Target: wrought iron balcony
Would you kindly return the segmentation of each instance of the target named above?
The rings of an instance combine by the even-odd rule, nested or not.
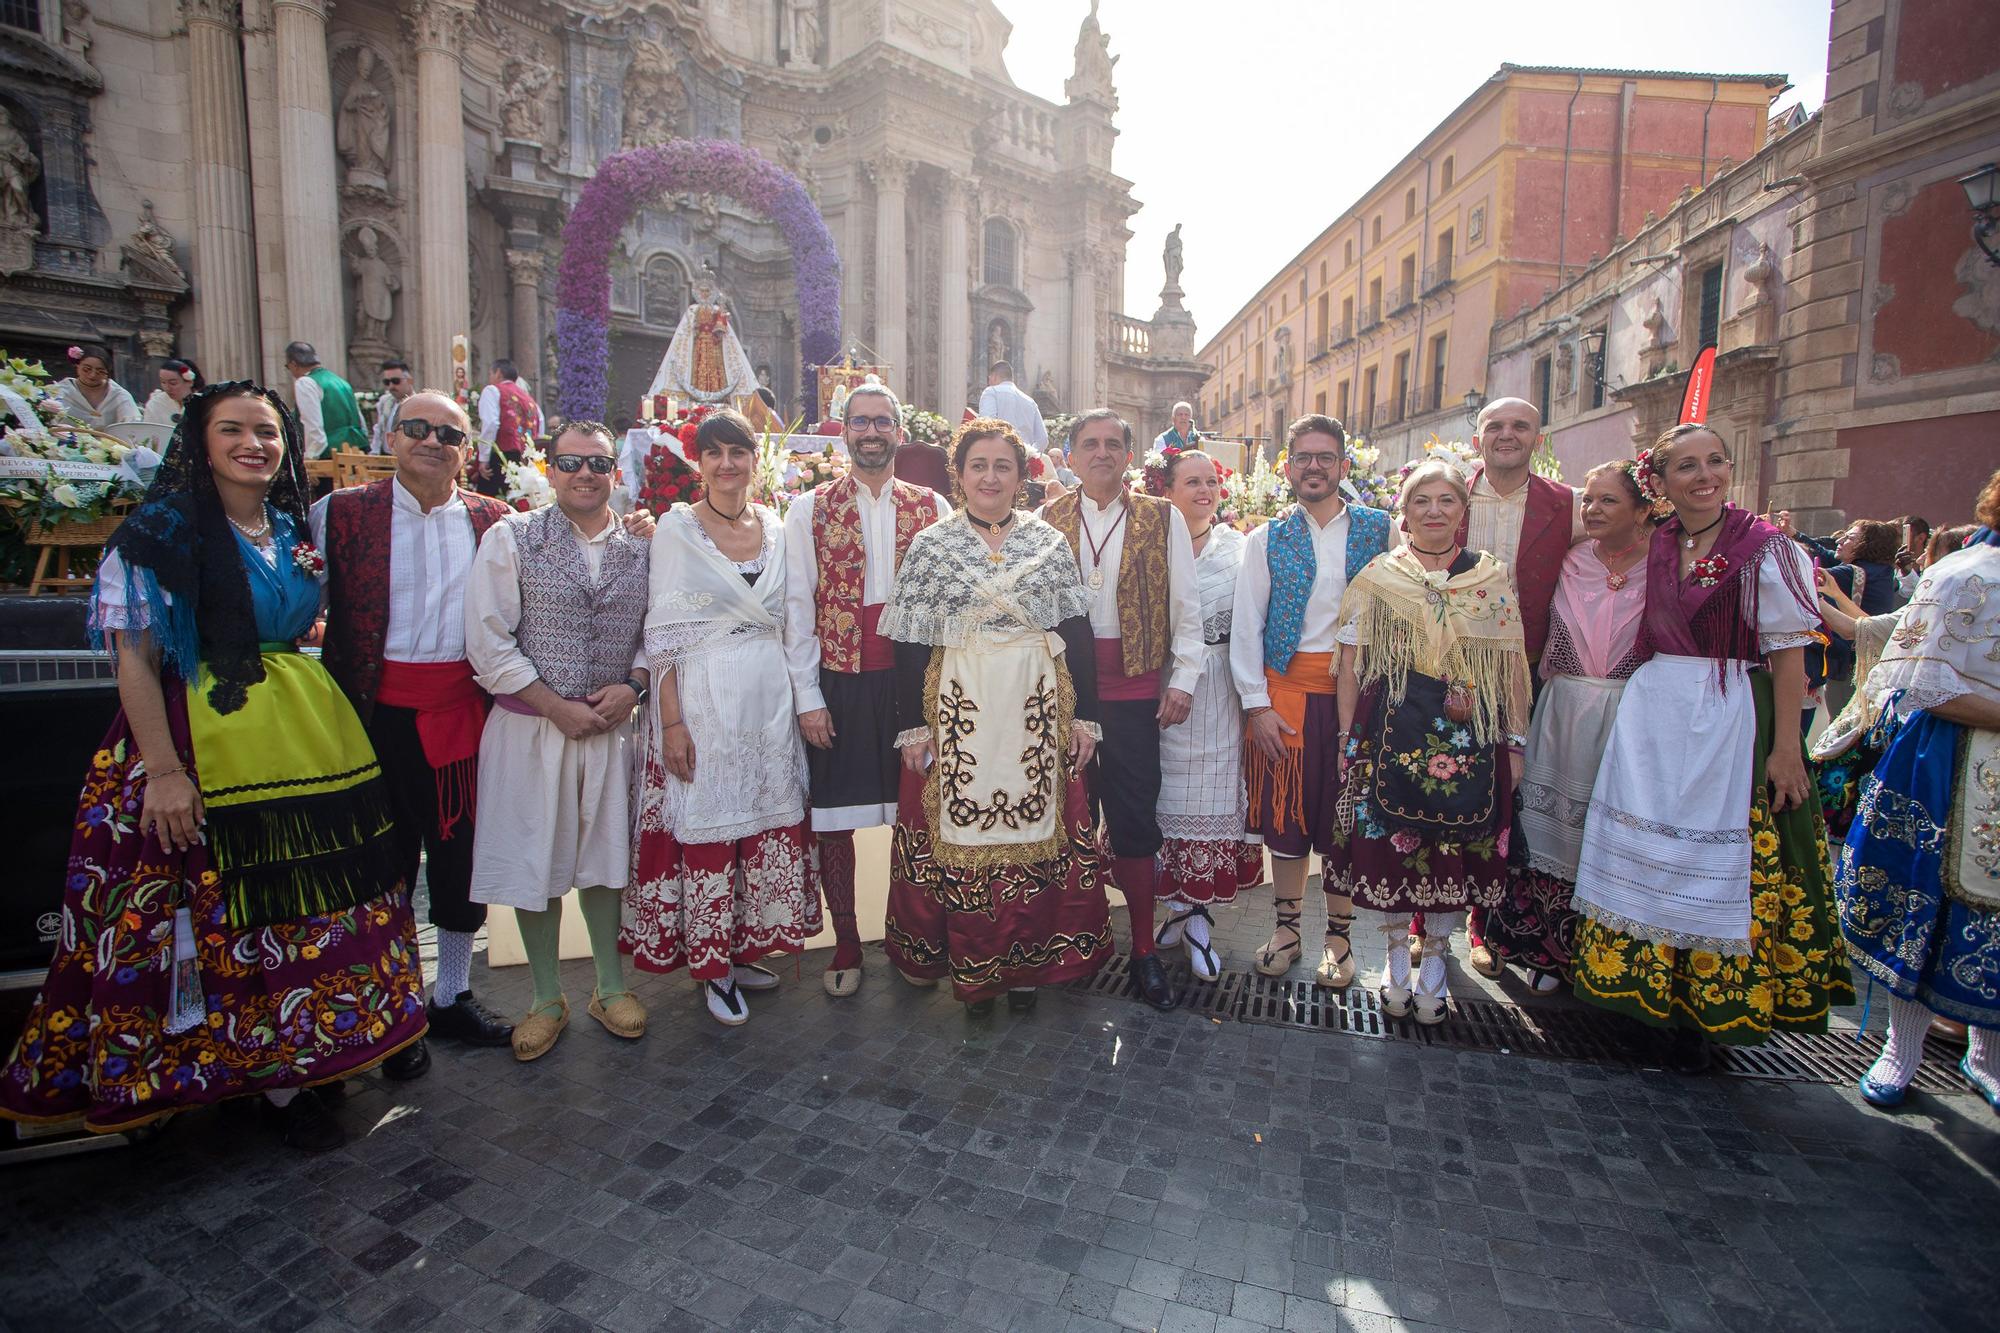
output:
[[[1357,332],[1364,333],[1381,323],[1381,308],[1378,302],[1370,302],[1362,306],[1357,322]]]
[[[1390,291],[1387,301],[1387,312],[1393,315],[1415,304],[1417,297],[1415,283],[1402,283]]]
[[[1453,281],[1453,268],[1454,256],[1446,254],[1424,270],[1421,281],[1421,292],[1427,295],[1448,285]]]

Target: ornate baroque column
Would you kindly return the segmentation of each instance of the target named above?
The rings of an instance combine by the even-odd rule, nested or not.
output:
[[[539,250],[509,248],[505,253],[511,288],[511,309],[512,355],[525,374],[532,375],[539,391],[552,398],[542,387],[541,380],[543,356],[540,293],[544,267],[543,253]]]
[[[874,306],[876,321],[875,354],[890,367],[892,384],[905,381],[909,370],[906,324],[907,291],[905,208],[907,185],[914,165],[906,159],[886,156],[870,165],[876,189],[875,283]]]
[[[326,365],[344,373],[346,358],[339,241],[337,170],[326,29],[331,0],[274,0],[283,230],[289,322],[283,338],[311,342]]]
[[[1097,402],[1096,374],[1098,337],[1097,292],[1097,275],[1103,260],[1095,248],[1085,245],[1071,254],[1070,377],[1069,402],[1065,405],[1072,414],[1102,405]]]
[[[450,385],[452,336],[470,331],[469,253],[465,179],[466,167],[459,50],[473,10],[466,0],[405,0],[404,19],[415,48],[417,65],[417,206],[418,212],[416,342],[411,349],[420,383],[443,387]]]
[[[974,211],[975,185],[967,178],[952,176],[944,182],[943,215],[938,401],[948,421],[955,419],[967,396],[970,348],[969,217]]]
[[[194,265],[200,291],[201,357],[217,378],[260,375],[254,220],[251,209],[248,129],[244,109],[245,90],[238,34],[242,18],[237,0],[181,0],[181,12],[190,44],[191,168],[195,212]]]

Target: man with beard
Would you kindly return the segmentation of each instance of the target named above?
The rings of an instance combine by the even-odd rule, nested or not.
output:
[[[1230,666],[1245,713],[1248,828],[1262,837],[1272,858],[1276,930],[1254,963],[1259,974],[1282,977],[1303,952],[1300,922],[1310,853],[1332,851],[1335,809],[1340,793],[1339,752],[1343,744],[1336,705],[1337,615],[1346,586],[1390,544],[1391,521],[1385,512],[1344,502],[1340,490],[1349,462],[1343,426],[1330,416],[1311,414],[1288,427],[1284,472],[1297,503],[1286,513],[1251,533],[1240,566],[1231,620]],[[1317,974],[1322,984],[1342,989],[1353,980],[1352,898],[1328,896],[1325,941]],[[1198,918],[1189,919],[1188,929],[1206,928]]]
[[[854,995],[860,986],[862,955],[856,918],[854,829],[895,824],[899,782],[893,646],[876,629],[909,543],[919,531],[949,515],[950,507],[935,491],[891,475],[902,439],[900,402],[888,387],[871,384],[855,389],[847,401],[843,432],[851,466],[848,476],[814,489],[793,503],[785,516],[787,654],[801,730],[808,744],[811,823],[817,839],[821,881],[836,937],[836,952],[822,980],[829,995]]]
[[[1101,408],[1082,413],[1071,426],[1069,455],[1082,487],[1045,505],[1042,516],[1069,540],[1091,600],[1102,743],[1088,773],[1092,803],[1108,835],[1115,881],[1126,900],[1131,925],[1132,975],[1142,998],[1161,1010],[1174,1008],[1177,999],[1155,951],[1153,913],[1157,876],[1156,857],[1164,841],[1156,813],[1162,779],[1159,731],[1186,721],[1206,656],[1191,539],[1186,521],[1168,500],[1129,490],[1125,476],[1132,460],[1132,429],[1113,409]]]

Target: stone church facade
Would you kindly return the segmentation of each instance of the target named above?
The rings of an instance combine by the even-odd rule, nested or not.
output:
[[[539,388],[553,381],[554,276],[564,217],[600,164],[617,151],[678,136],[743,141],[801,177],[844,259],[843,343],[886,365],[905,397],[955,418],[999,357],[1052,409],[1112,401],[1145,425],[1200,386],[1191,326],[1173,282],[1154,321],[1122,313],[1128,219],[1140,206],[1111,165],[1118,102],[1108,41],[1092,11],[1082,22],[1062,103],[1016,88],[1001,58],[1012,26],[992,0],[714,0],[698,5],[572,0],[9,0],[0,11],[0,172],[25,176],[25,210],[0,195],[0,346],[57,361],[71,341],[107,342],[120,380],[146,389],[161,357],[191,355],[211,378],[248,375],[282,383],[282,347],[300,338],[364,388],[389,356],[408,358],[425,384],[448,384],[452,336],[469,336],[475,385],[493,356],[513,356]],[[628,226],[612,267],[612,413],[633,410],[692,294],[707,284],[729,305],[749,355],[788,407],[801,401],[790,253],[774,225],[725,197],[686,194],[657,201]]]

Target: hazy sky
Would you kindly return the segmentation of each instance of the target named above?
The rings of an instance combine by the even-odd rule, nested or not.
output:
[[[1289,260],[1503,63],[1785,74],[1795,86],[1776,105],[1798,100],[1814,111],[1822,101],[1831,0],[1682,0],[1649,16],[1602,0],[1358,3],[1353,0],[1102,0],[1099,19],[1110,38],[1120,99],[1113,164],[1145,207],[1132,218],[1125,311],[1148,318],[1158,305],[1163,237],[1175,222],[1184,222],[1186,304],[1198,322],[1198,347]],[[1015,27],[1005,52],[1008,69],[1019,86],[1059,102],[1088,0],[996,0]]]

